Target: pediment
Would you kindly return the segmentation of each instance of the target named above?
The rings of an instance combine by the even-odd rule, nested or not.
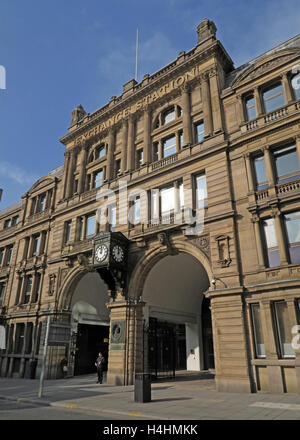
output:
[[[36,192],[46,187],[55,182],[55,178],[53,177],[46,176],[39,179],[33,184],[29,191],[30,195],[31,194],[34,192]]]
[[[239,75],[237,77],[233,85],[235,87],[245,82],[251,81],[256,78],[278,66],[296,58],[300,56],[300,48],[296,48],[287,50],[282,50],[271,54],[258,61],[250,66]]]

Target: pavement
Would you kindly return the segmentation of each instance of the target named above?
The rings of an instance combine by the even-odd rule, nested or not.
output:
[[[112,386],[105,383],[98,385],[96,375],[87,375],[57,380],[45,380],[42,397],[38,399],[39,380],[8,378],[0,378],[0,399],[4,400],[28,403],[59,408],[75,413],[79,413],[123,420],[284,420],[300,420],[300,395],[284,394],[276,395],[264,392],[253,394],[231,393],[221,393],[216,391],[214,379],[204,374],[189,374],[175,378],[151,383],[151,402],[143,403],[134,402],[134,386]]]

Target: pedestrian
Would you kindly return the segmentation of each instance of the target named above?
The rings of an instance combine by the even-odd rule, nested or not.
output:
[[[64,357],[61,361],[61,366],[62,370],[63,378],[66,378],[68,371],[68,364],[67,366],[68,362],[67,359]]]
[[[102,384],[103,378],[103,372],[105,360],[101,352],[99,352],[97,360],[96,359],[95,365],[97,368],[98,379],[97,383]]]

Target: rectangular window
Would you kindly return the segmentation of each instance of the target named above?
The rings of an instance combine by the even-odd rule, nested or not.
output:
[[[87,217],[86,224],[86,237],[89,237],[95,234],[96,221],[96,217],[94,213],[93,215]]]
[[[300,176],[300,171],[298,158],[296,146],[295,144],[283,147],[274,151],[273,154],[274,159],[276,168],[277,178],[278,182],[282,182],[290,180]]]
[[[275,233],[275,229],[274,220],[275,219],[271,218],[270,219],[266,219],[263,223],[265,238],[268,262],[268,267],[272,267],[281,265],[280,264],[280,256],[279,251],[276,234]]]
[[[11,225],[11,219],[7,219],[6,221],[5,219],[4,225],[4,229],[9,228]]]
[[[279,302],[275,302],[274,305],[275,321],[278,339],[281,357],[285,358],[290,357],[295,357],[295,353],[291,343],[292,341],[291,325],[289,320],[288,309],[286,302],[282,301]]]
[[[1,284],[0,282],[0,307],[4,306],[3,305],[4,295],[5,293],[6,283],[2,282]]]
[[[195,177],[196,183],[196,209],[201,209],[203,206],[203,202],[206,207],[208,203],[207,198],[207,191],[206,178],[205,174],[202,174]]]
[[[204,122],[201,122],[195,125],[196,131],[196,140],[198,143],[203,141],[204,137]]]
[[[295,101],[300,99],[300,76],[298,72],[291,80],[291,83],[294,94]]]
[[[174,210],[175,206],[174,191],[174,187],[172,184],[172,186],[165,188],[164,188],[160,190],[161,204],[161,214],[165,214]]]
[[[38,208],[38,212],[43,212],[45,210],[46,206],[46,193],[44,193],[39,196]]]
[[[26,337],[25,346],[25,354],[30,354],[32,349],[32,343],[33,327],[33,323],[27,323]]]
[[[265,348],[263,336],[261,326],[260,311],[259,304],[252,304],[250,305],[251,309],[251,316],[252,320],[253,332],[255,348],[255,353],[257,358],[263,358],[266,356],[265,352]]]
[[[5,249],[3,248],[1,249],[0,250],[0,266],[1,266],[4,260],[4,255]]]
[[[263,90],[263,95],[262,93],[265,108],[265,112],[268,113],[273,111],[285,105],[285,101],[284,97],[283,88],[281,84],[278,84],[278,85],[270,87],[264,91]]]
[[[87,191],[91,189],[91,174],[88,174],[87,177],[87,185],[86,189]]]
[[[35,256],[39,254],[40,238],[40,234],[39,234],[32,237],[32,256]]]
[[[286,214],[284,216],[285,223],[287,234],[289,246],[290,261],[293,265],[300,262],[300,211],[297,212]]]
[[[70,241],[71,237],[72,221],[73,220],[68,220],[70,221],[65,222],[65,243],[68,243]]]
[[[24,339],[25,326],[24,323],[20,323],[16,325],[16,336],[15,353],[17,354],[21,354],[23,349]]]
[[[103,183],[103,171],[102,169],[100,170],[96,172],[95,171],[94,178],[94,186],[95,188],[100,187]]]
[[[269,185],[266,173],[265,166],[264,158],[265,157],[261,156],[260,157],[256,157],[254,160],[254,164],[256,180],[256,186],[257,190],[261,190],[266,188]]]
[[[117,212],[116,205],[110,205],[108,208],[108,217],[110,228],[111,231],[114,232],[116,227],[117,221],[117,216],[116,218]]]
[[[162,118],[162,123],[163,125],[168,123],[174,120],[175,120],[176,116],[175,109],[173,106],[172,108],[163,113]]]
[[[19,220],[19,216],[16,216],[12,218],[12,226],[13,226],[17,225]]]
[[[137,149],[137,168],[139,168],[143,165],[144,161],[144,158],[143,149],[139,149],[138,151]]]
[[[103,146],[100,146],[96,147],[95,152],[95,160],[99,159],[105,156],[105,146],[101,145]]]
[[[11,264],[12,256],[13,249],[13,245],[6,247],[6,265],[10,265]]]
[[[163,158],[169,157],[170,156],[176,153],[176,136],[173,136],[168,138],[163,141]]]
[[[183,131],[180,131],[179,134],[179,147],[182,148],[184,144],[184,140]]]
[[[32,302],[34,303],[38,301],[39,291],[40,287],[41,275],[40,273],[37,273],[35,277],[35,281],[34,286],[32,297]]]
[[[156,141],[153,145],[153,161],[158,161],[159,159],[159,146],[157,142]]]
[[[26,277],[25,282],[25,286],[23,302],[25,304],[29,303],[30,299],[30,298],[32,287],[33,278],[32,275],[30,275]]]
[[[115,176],[116,178],[121,171],[121,159],[119,159],[115,161]]]
[[[135,201],[134,204],[134,224],[138,224],[140,220],[140,219],[141,211],[140,213],[141,207],[141,201],[139,196]]]
[[[245,98],[245,104],[247,116],[247,120],[249,121],[255,119],[256,117],[255,100],[253,96],[250,96]]]

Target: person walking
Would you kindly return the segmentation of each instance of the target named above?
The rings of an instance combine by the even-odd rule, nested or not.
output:
[[[66,378],[68,373],[68,362],[66,358],[63,358],[61,361],[61,366],[63,377],[64,378]]]
[[[101,352],[99,352],[97,360],[96,359],[95,365],[97,368],[98,379],[97,383],[102,384],[103,378],[103,372],[105,360]]]

